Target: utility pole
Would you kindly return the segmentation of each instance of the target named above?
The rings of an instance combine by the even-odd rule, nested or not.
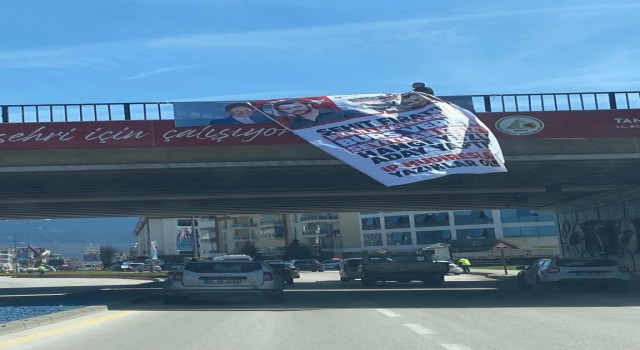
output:
[[[14,248],[13,252],[14,264],[14,273],[17,277],[19,272],[19,267],[17,251],[17,232],[14,232]]]

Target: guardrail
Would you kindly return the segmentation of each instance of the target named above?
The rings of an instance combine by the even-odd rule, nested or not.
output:
[[[451,96],[454,101],[465,101],[465,106],[473,109],[477,112],[516,112],[539,111],[590,110],[633,109],[640,108],[640,91],[631,91],[627,92],[591,92],[567,93],[512,94]],[[65,104],[5,105],[0,105],[1,123],[52,122],[95,121],[138,120],[173,120],[173,110],[171,102],[128,102],[126,103],[99,103]]]

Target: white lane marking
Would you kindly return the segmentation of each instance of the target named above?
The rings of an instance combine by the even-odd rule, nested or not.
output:
[[[437,334],[436,332],[421,325],[417,324],[404,324],[402,325],[421,335],[432,335]]]
[[[45,296],[58,296],[67,295],[67,293],[51,293],[49,294],[18,294],[4,295],[0,295],[0,298],[19,297],[27,297],[34,296],[32,297]]]
[[[389,317],[399,317],[402,316],[392,311],[385,309],[375,309],[376,311],[385,315]]]
[[[442,346],[448,350],[472,350],[472,348],[466,346],[461,344],[441,344]]]

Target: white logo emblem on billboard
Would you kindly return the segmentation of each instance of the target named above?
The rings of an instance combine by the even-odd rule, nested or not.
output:
[[[537,133],[544,129],[544,123],[537,118],[529,116],[519,115],[515,115],[502,118],[497,121],[495,125],[498,130],[506,134],[513,135],[532,135]]]

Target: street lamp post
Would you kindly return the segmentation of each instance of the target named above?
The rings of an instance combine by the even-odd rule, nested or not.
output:
[[[18,276],[19,270],[18,256],[17,249],[17,232],[14,232],[14,247],[13,251],[14,273],[17,277]]]

